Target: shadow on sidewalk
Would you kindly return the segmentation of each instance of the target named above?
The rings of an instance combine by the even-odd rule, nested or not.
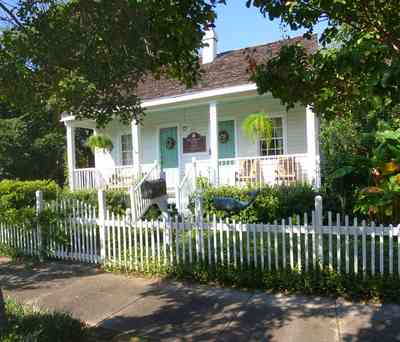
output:
[[[63,293],[62,303],[76,308],[80,318],[80,312],[88,314],[88,320],[99,314],[96,305],[107,313],[96,326],[109,332],[126,334],[115,341],[130,341],[128,336],[140,336],[150,340],[249,341],[335,341],[339,340],[347,342],[364,341],[400,341],[400,306],[391,304],[377,305],[370,305],[326,298],[298,296],[287,296],[279,294],[253,293],[210,286],[195,285],[169,281],[138,281],[138,279],[115,274],[106,274],[94,266],[53,261],[42,264],[25,265],[0,260],[0,286],[19,300],[29,300],[55,289],[62,289],[78,280],[74,286],[69,286],[70,291],[54,293],[50,298],[58,300],[58,296]],[[81,296],[77,297],[70,295],[75,291]]]
[[[23,262],[15,262],[2,258],[0,261],[0,285],[4,291],[17,291],[36,290],[50,288],[55,285],[61,284],[67,281],[72,281],[79,278],[91,276],[94,276],[100,273],[101,271],[93,265],[88,265],[76,263],[49,261],[43,263],[35,262],[36,263],[31,262],[27,263]]]
[[[190,340],[211,341],[215,340],[228,341],[264,341],[275,340],[284,341],[293,340],[294,335],[299,336],[299,341],[337,341],[335,302],[324,298],[313,298],[277,295],[261,293],[253,294],[234,290],[182,284],[167,282],[150,285],[140,299],[113,316],[100,322],[99,327],[125,332],[125,337],[120,337],[119,341],[129,341],[128,336],[139,336],[153,340]]]

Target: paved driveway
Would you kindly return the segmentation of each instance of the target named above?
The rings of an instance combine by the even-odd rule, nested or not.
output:
[[[400,341],[400,305],[372,305],[356,304],[334,299],[248,292],[205,286],[168,282],[157,279],[145,279],[102,272],[92,266],[55,262],[29,267],[12,264],[6,259],[0,259],[0,283],[6,295],[23,302],[51,309],[66,311],[94,326],[103,328],[116,334],[127,333],[144,337],[150,340],[176,341],[185,340],[208,341],[291,341],[299,342],[328,341]]]

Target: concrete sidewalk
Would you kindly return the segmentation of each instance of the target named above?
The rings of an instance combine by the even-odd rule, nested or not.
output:
[[[153,279],[143,279],[102,272],[91,266],[56,262],[30,267],[12,264],[6,259],[0,259],[0,284],[6,295],[23,302],[51,309],[66,311],[94,326],[100,327],[116,333],[129,333],[158,341],[192,340],[205,341],[349,341],[400,341],[400,305],[373,305],[355,304],[333,299],[260,293],[253,293],[213,287],[169,282]]]

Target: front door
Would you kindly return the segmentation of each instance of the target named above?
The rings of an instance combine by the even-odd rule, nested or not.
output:
[[[220,121],[218,124],[218,128],[219,134],[218,138],[219,144],[219,159],[226,158],[235,158],[235,124],[233,119],[228,121]]]
[[[166,176],[167,186],[176,186],[179,181],[179,170],[178,147],[178,140],[177,127],[170,127],[166,128],[161,128],[160,131],[159,141],[160,145],[160,161],[161,169],[165,172]]]

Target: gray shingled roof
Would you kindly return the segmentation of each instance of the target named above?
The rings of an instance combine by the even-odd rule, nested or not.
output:
[[[202,78],[197,85],[192,88],[188,89],[178,81],[165,78],[157,80],[152,77],[148,77],[144,82],[140,83],[137,91],[142,100],[148,100],[171,96],[176,96],[199,91],[209,90],[239,85],[243,85],[249,83],[248,62],[246,59],[246,54],[251,53],[258,63],[259,62],[277,55],[279,51],[284,44],[303,44],[310,53],[316,52],[318,44],[316,35],[310,40],[299,37],[294,38],[248,48],[230,51],[218,54],[214,62],[201,66],[204,72]]]

